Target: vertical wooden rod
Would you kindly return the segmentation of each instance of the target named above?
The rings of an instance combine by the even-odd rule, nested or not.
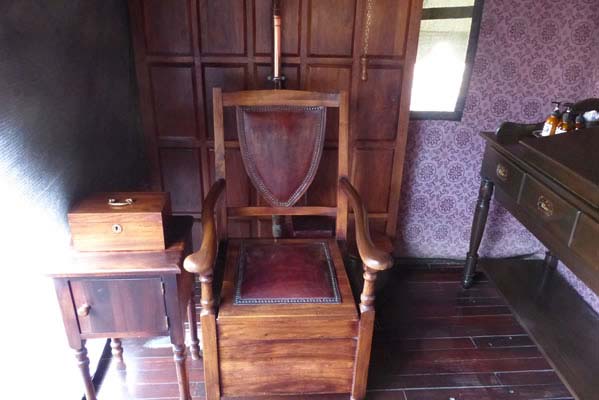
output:
[[[280,0],[273,0],[272,6],[273,26],[273,74],[267,78],[273,82],[273,89],[282,89],[282,83],[285,79],[285,78],[281,71],[281,36],[282,22],[280,8]]]

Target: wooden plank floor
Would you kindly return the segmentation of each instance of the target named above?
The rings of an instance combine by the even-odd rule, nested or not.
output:
[[[555,269],[545,269],[541,260],[534,260],[515,262],[502,260],[493,262],[485,262],[484,269],[491,280],[504,296],[519,320],[538,344],[542,346],[544,353],[560,373],[560,377],[576,397],[582,399],[599,399],[599,345],[599,316]]]
[[[383,294],[379,296],[379,306],[369,381],[368,399],[375,400],[391,399],[408,400],[500,400],[573,399],[571,395],[539,350],[516,320],[495,288],[484,278],[468,291],[460,288],[461,266],[400,266],[390,273]],[[123,340],[126,372],[111,366],[99,391],[99,400],[125,399],[177,399],[176,377],[168,338],[148,340]],[[202,399],[204,394],[202,362],[187,359],[192,383],[191,393],[194,399]],[[316,396],[312,397],[292,397],[296,399],[348,399],[350,396]]]

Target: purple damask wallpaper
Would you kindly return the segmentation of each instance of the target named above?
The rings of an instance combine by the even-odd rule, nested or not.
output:
[[[452,258],[463,259],[467,251],[472,218],[479,182],[479,173],[484,144],[478,133],[487,130],[494,131],[502,121],[537,122],[544,120],[551,111],[551,101],[556,99],[573,101],[599,96],[599,5],[597,0],[576,0],[566,3],[532,0],[486,0],[474,67],[462,121],[412,121],[410,125],[396,248],[399,256]],[[480,255],[499,257],[545,252],[543,246],[500,206],[492,204]],[[599,300],[561,264],[559,269],[598,311]]]

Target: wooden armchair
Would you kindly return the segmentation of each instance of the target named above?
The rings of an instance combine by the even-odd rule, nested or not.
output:
[[[363,399],[365,395],[374,321],[374,285],[377,273],[392,266],[390,255],[376,248],[369,235],[367,212],[356,190],[349,181],[348,98],[345,92],[335,94],[298,91],[252,91],[224,93],[216,87],[213,94],[215,156],[215,181],[203,204],[202,222],[204,234],[200,250],[186,258],[184,268],[198,274],[201,282],[201,319],[206,396],[210,400],[226,397],[294,394],[347,393],[354,399]],[[336,238],[326,239],[227,239],[227,222],[230,217],[269,215],[323,215],[336,217]],[[246,172],[256,189],[271,207],[231,207],[218,201],[226,187],[225,144],[223,122],[223,107],[235,107],[239,144]],[[323,150],[326,108],[339,108],[338,182],[337,207],[294,207],[295,202],[304,194],[314,177]],[[341,252],[347,233],[349,204],[354,211],[357,245],[363,264],[364,286],[358,303],[353,297]],[[225,255],[222,283],[213,282],[218,249],[220,245]]]

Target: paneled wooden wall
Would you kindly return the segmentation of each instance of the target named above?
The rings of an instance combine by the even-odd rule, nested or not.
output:
[[[171,191],[173,211],[199,217],[203,197],[212,182],[213,168],[212,87],[222,87],[224,91],[271,88],[267,77],[271,71],[271,0],[129,0],[131,31],[134,46],[141,108],[153,189]],[[419,26],[422,0],[282,0],[282,59],[287,89],[326,91],[347,90],[350,94],[350,132],[352,143],[352,180],[362,194],[372,216],[374,229],[395,236],[409,112],[409,94]],[[260,200],[244,172],[237,142],[234,113],[225,113],[227,159],[228,200],[230,206],[259,204]],[[302,202],[312,205],[335,205],[337,114],[330,112],[324,154],[317,177]],[[239,220],[230,225],[230,233],[237,236],[270,234],[270,221]],[[361,57],[367,53],[366,81],[362,79]]]

